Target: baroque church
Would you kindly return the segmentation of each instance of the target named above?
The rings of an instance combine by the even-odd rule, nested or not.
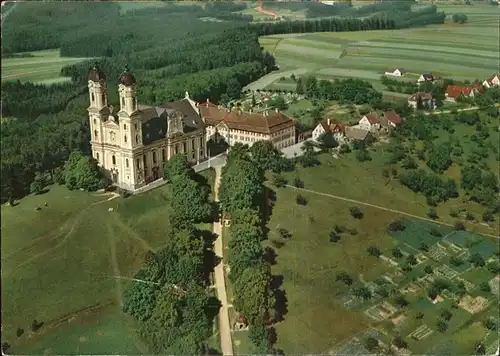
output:
[[[290,117],[278,112],[250,113],[220,107],[209,102],[199,104],[192,100],[186,91],[185,98],[159,107],[154,107],[138,104],[136,92],[136,79],[127,67],[120,76],[118,86],[120,106],[116,111],[108,104],[106,74],[96,65],[88,71],[88,83],[90,102],[88,110],[90,123],[92,155],[107,172],[115,185],[126,190],[133,191],[163,177],[163,164],[177,153],[185,154],[190,163],[195,164],[208,159],[207,141],[216,136],[221,138],[229,145],[239,142],[250,146],[258,140],[270,140],[279,149],[296,143],[295,123]]]

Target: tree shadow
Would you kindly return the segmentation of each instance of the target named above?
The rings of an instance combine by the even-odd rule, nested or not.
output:
[[[270,286],[271,290],[275,291],[281,287],[283,283],[284,279],[285,278],[281,275],[272,275],[271,277]]]
[[[45,188],[41,190],[37,193],[35,194],[38,195],[42,195],[46,194],[51,190],[47,188]]]
[[[267,226],[272,215],[273,209],[275,205],[276,201],[276,192],[270,188],[264,185],[263,190],[263,195],[264,199],[262,199],[262,207],[261,211],[262,229],[264,238],[267,239],[270,230]]]
[[[274,289],[275,305],[275,315],[274,322],[278,322],[283,321],[285,316],[288,312],[288,302],[287,298],[286,293],[284,290],[280,289],[276,289],[275,291]]]
[[[217,316],[222,305],[220,301],[217,297],[214,296],[210,296],[205,307],[205,313],[209,319],[210,320],[212,320]]]
[[[265,261],[271,265],[271,266],[276,265],[276,261],[277,255],[274,249],[268,246],[266,248],[265,246],[263,257]]]
[[[211,348],[209,347],[206,352],[205,355],[212,356],[223,356],[221,352],[213,348]]]

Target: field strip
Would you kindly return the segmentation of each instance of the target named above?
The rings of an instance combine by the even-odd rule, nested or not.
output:
[[[307,47],[300,45],[291,44],[286,42],[286,40],[277,44],[275,51],[285,52],[291,55],[298,55],[306,57],[313,56],[320,57],[326,59],[337,59],[341,56],[342,51],[340,47],[336,47],[332,49],[325,48],[325,49],[318,48],[312,47]]]
[[[271,84],[277,80],[281,77],[289,77],[293,74],[297,75],[301,75],[307,73],[310,69],[304,68],[297,69],[276,73],[269,74],[265,76],[260,78],[256,81],[251,83],[242,89],[245,90],[253,90],[262,89]]]
[[[307,192],[339,200],[341,200],[370,207],[398,214],[407,216],[421,220],[428,221],[433,223],[451,227],[453,227],[453,225],[423,217],[415,215],[401,211],[380,206],[360,201],[325,193],[315,191],[303,188],[299,188],[287,184],[286,187],[301,191]],[[484,236],[491,237],[496,239],[500,239],[500,236],[493,235],[474,231],[476,233]]]
[[[6,79],[16,77],[26,76],[27,75],[34,74],[51,71],[55,70],[57,69],[52,68],[48,68],[46,69],[42,69],[35,71],[18,73],[7,75],[2,75],[2,79]]]

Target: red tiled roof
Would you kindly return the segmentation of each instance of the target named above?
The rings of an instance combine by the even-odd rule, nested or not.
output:
[[[482,92],[483,90],[482,86],[479,84],[475,84],[473,85],[467,86],[449,85],[447,89],[447,96],[452,98],[456,98],[460,96],[460,95],[469,96],[473,90],[477,90],[478,92]]]
[[[396,125],[401,123],[401,118],[396,112],[392,111],[388,111],[383,113],[384,117],[392,123]]]
[[[368,113],[370,114],[366,114],[365,116],[369,122],[369,123],[373,125],[373,124],[377,123],[378,115],[375,113]]]
[[[489,85],[493,85],[493,79],[495,79],[495,77],[500,77],[498,76],[500,75],[496,74],[491,77],[487,79],[486,80],[486,81]]]
[[[328,120],[326,119],[321,122],[321,124],[325,132],[340,132],[344,133],[345,131],[345,125],[343,124],[338,123],[334,121],[330,120],[330,124],[328,126]]]

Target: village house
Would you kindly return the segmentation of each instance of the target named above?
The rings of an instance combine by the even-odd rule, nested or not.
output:
[[[296,143],[296,137],[295,124],[293,119],[276,110],[270,111],[264,111],[263,113],[247,112],[237,108],[227,109],[216,105],[212,103],[208,100],[198,105],[198,108],[206,126],[207,141],[217,136],[223,138],[229,146],[240,143],[252,146],[255,142],[263,140],[271,141],[277,149],[285,148]]]
[[[421,74],[417,81],[417,83],[422,84],[420,83],[428,82],[432,82],[437,79],[439,78],[437,77],[436,77],[431,73],[423,73],[425,74]]]
[[[405,75],[406,73],[407,72],[403,69],[401,68],[397,68],[385,72],[384,74],[390,76],[395,76],[400,77]]]
[[[319,137],[323,134],[330,132],[338,143],[343,143],[345,139],[345,125],[337,123],[330,119],[325,119],[319,123],[313,131],[312,138],[317,141]]]
[[[375,132],[379,130],[380,128],[380,124],[378,121],[378,114],[373,112],[363,116],[355,127],[368,131]]]
[[[451,101],[456,101],[459,97],[471,98],[483,91],[482,85],[478,84],[475,84],[467,86],[451,85],[447,86],[446,96],[446,100]]]
[[[421,102],[422,108],[429,109],[435,109],[436,107],[435,101],[431,93],[422,92],[418,92],[413,94],[408,97],[408,105],[412,108],[417,109],[419,101]]]
[[[375,139],[372,133],[371,132],[360,128],[348,126],[346,126],[345,129],[345,133],[346,141],[350,142],[359,141],[366,142],[364,143],[368,144],[372,143]]]
[[[496,86],[500,86],[500,76],[498,73],[490,78],[486,79],[482,84],[484,87],[489,88]]]

